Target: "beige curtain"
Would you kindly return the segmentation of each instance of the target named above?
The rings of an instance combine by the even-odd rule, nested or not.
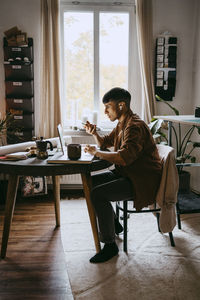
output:
[[[57,126],[61,121],[60,97],[59,78],[60,73],[59,58],[59,15],[59,0],[41,0],[41,23],[42,27],[41,52],[41,77],[40,100],[40,110],[39,131],[39,135],[47,138],[57,136]]]
[[[141,118],[148,123],[150,122],[152,117],[155,113],[154,87],[153,78],[153,31],[152,26],[153,28],[152,19],[152,0],[135,0],[136,6],[136,22],[137,30],[138,48],[140,64],[141,75],[142,83],[142,114]]]

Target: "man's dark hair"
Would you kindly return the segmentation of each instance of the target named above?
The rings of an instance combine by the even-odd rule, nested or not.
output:
[[[131,95],[128,91],[124,89],[119,87],[115,87],[108,91],[103,97],[102,101],[104,104],[110,102],[108,101],[121,102],[121,101],[125,102],[125,103],[128,108],[130,107]]]

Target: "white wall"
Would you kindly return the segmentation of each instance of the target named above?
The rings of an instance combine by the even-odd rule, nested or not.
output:
[[[194,103],[194,107],[199,106],[200,106],[200,17],[200,2],[198,1],[197,0],[195,24],[195,29],[194,27],[195,34],[193,58],[193,64],[192,83],[192,95]],[[200,179],[200,168],[194,167],[196,168],[191,168],[190,172],[192,173],[192,177],[191,184],[194,189],[198,191],[200,191],[199,181]],[[198,148],[195,153],[199,163],[200,159],[200,152],[199,148]],[[200,140],[200,135],[196,134],[193,139],[194,140],[199,142]]]
[[[40,51],[39,53],[40,37],[40,0],[0,0],[0,112],[5,113],[5,96],[4,75],[3,60],[4,62],[3,53],[3,42],[4,32],[12,27],[16,26],[24,32],[27,32],[28,37],[32,37],[34,42],[34,87],[36,110],[35,115],[37,115],[39,99],[39,88],[38,90],[39,82],[39,59]]]
[[[194,49],[195,35],[196,10],[198,0],[153,0],[154,12],[154,38],[156,39],[157,35],[165,31],[168,31],[178,38],[177,59],[177,77],[176,92],[173,101],[169,103],[173,105],[180,111],[180,114],[193,114],[195,105],[194,100],[192,94],[192,85],[193,63],[193,55]],[[157,110],[158,114],[172,114],[172,112],[167,106],[162,103],[157,103]]]
[[[169,31],[178,38],[177,61],[177,80],[176,91],[174,99],[169,103],[177,108],[181,114],[194,114],[195,107],[199,105],[200,107],[200,27],[200,22],[199,18],[200,14],[200,5],[199,0],[153,0],[154,8],[154,38],[164,31]],[[184,169],[191,172],[191,187],[200,192],[199,180],[200,176],[200,168],[194,167],[196,168],[190,168]],[[173,114],[172,110],[162,103],[157,102],[157,114],[162,115]],[[193,152],[199,162],[200,160],[199,148]],[[200,137],[197,133],[192,140],[200,142]],[[182,125],[182,133],[184,133],[190,126]]]
[[[198,4],[196,12],[197,15],[195,29],[196,29],[195,40],[194,54],[193,63],[193,93],[194,105],[196,106],[200,106],[200,3],[198,0]]]

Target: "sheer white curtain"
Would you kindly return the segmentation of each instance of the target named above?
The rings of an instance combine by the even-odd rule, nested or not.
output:
[[[135,0],[136,8],[136,23],[137,31],[138,47],[140,66],[142,85],[142,113],[141,118],[148,123],[149,123],[152,117],[155,113],[154,87],[153,76],[153,36],[152,4],[152,0]]]
[[[59,44],[60,46],[59,38],[59,0],[41,0],[41,23],[42,27],[41,38],[41,76],[40,99],[40,110],[39,131],[39,135],[47,138],[57,136],[57,124],[61,122],[60,96],[59,79],[60,74],[59,57]]]

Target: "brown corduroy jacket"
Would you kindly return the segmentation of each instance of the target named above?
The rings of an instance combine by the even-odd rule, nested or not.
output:
[[[156,194],[160,183],[162,171],[162,164],[157,149],[156,145],[148,125],[130,110],[129,110],[125,119],[117,124],[116,128],[108,135],[104,136],[103,141],[102,148],[114,147],[114,151],[119,152],[126,164],[125,166],[116,165],[115,168],[121,175],[130,179],[133,185],[133,191],[134,207],[139,210],[155,202]]]

